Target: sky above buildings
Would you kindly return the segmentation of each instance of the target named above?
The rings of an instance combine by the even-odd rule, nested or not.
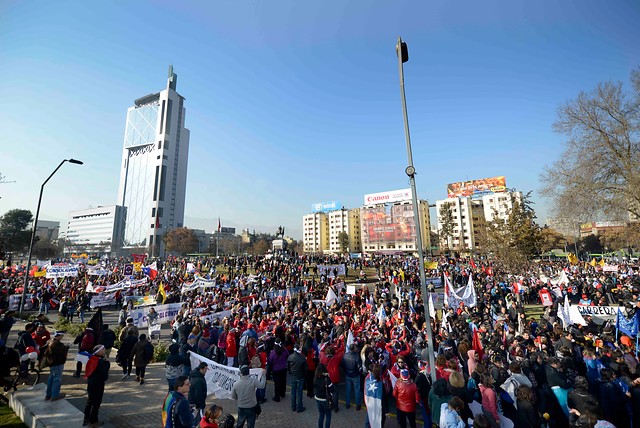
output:
[[[560,155],[565,137],[551,131],[558,105],[608,79],[627,83],[631,70],[640,65],[640,2],[633,0],[606,2],[591,0],[543,1],[323,1],[80,2],[68,1],[44,2],[7,0],[0,2],[0,160],[0,173],[14,183],[0,184],[0,215],[13,207],[35,210],[41,184],[63,158],[84,160],[84,166],[66,164],[46,186],[40,218],[68,222],[68,211],[116,203],[126,112],[136,98],[164,89],[169,63],[178,75],[178,90],[186,99],[186,125],[191,131],[185,222],[188,227],[215,229],[220,216],[222,225],[274,233],[280,224],[296,239],[302,236],[302,218],[315,202],[338,200],[347,208],[362,206],[364,194],[410,187],[403,168],[407,165],[395,48],[399,34],[408,43],[410,59],[405,65],[405,82],[419,197],[433,202],[446,197],[446,183],[505,174],[508,186],[526,192],[532,190],[541,223],[549,215],[549,202],[539,197],[539,174]]]

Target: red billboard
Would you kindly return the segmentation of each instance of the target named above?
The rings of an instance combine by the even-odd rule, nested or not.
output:
[[[361,208],[362,238],[363,244],[376,243],[376,244],[397,243],[415,243],[416,239],[416,232],[413,209],[413,205],[409,203],[398,205],[388,204]]]
[[[502,192],[506,192],[506,181],[505,176],[499,176],[495,177],[474,180],[451,183],[447,185],[447,193],[449,198],[460,197],[477,197],[492,193]]]

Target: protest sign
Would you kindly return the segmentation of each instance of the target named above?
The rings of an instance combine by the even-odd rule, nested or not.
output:
[[[606,265],[602,267],[603,272],[618,272],[618,266],[616,265]]]
[[[337,275],[346,275],[346,268],[344,264],[340,264],[336,265],[317,265],[318,273],[320,275],[325,275],[329,278],[335,277],[334,271],[338,270],[337,271]]]
[[[20,307],[21,298],[21,294],[15,294],[9,296],[9,310],[17,311]],[[33,310],[32,304],[32,300],[33,295],[31,293],[27,293],[25,296],[24,310]]]
[[[157,323],[160,324],[169,322],[176,316],[182,307],[183,303],[170,303],[172,304],[159,305],[154,307],[158,315]],[[147,316],[149,308],[146,307],[142,308],[137,308],[132,311],[130,315],[133,318],[135,327],[147,327],[148,323]]]
[[[91,299],[90,306],[91,310],[92,309],[105,306],[114,305],[116,304],[116,298],[115,293],[108,294],[104,293],[94,295]]]
[[[222,365],[195,353],[189,351],[191,363],[191,367],[196,367],[202,362],[207,363],[208,367],[204,377],[207,385],[207,394],[210,395],[214,394],[217,399],[231,399],[232,391],[234,385],[240,378],[240,369]],[[258,368],[256,369],[250,369],[250,376],[260,380],[264,373],[263,369]]]
[[[580,314],[584,317],[585,316],[592,316],[594,321],[598,324],[601,324],[608,320],[612,320],[616,319],[618,311],[618,307],[610,306],[592,306],[576,305]]]
[[[347,285],[347,289],[346,293],[350,295],[355,295],[356,293],[356,286],[354,285]]]
[[[201,315],[200,318],[203,322],[209,319],[213,322],[218,319],[221,319],[225,317],[230,317],[231,315],[231,310],[227,310],[219,312],[213,313],[206,315]]]
[[[439,277],[428,277],[430,278],[425,278],[425,283],[427,287],[428,288],[431,284],[434,288],[438,288],[442,287],[442,279]]]
[[[73,277],[78,277],[78,266],[64,265],[52,265],[47,267],[46,274],[46,278],[52,278]]]

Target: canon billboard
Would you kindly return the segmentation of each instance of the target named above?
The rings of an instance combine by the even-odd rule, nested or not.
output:
[[[389,204],[383,204],[375,206],[363,207],[360,211],[361,220],[362,240],[362,244],[379,243],[385,244],[392,243],[415,243],[416,235],[415,220],[413,210],[413,203],[399,205]]]
[[[399,190],[384,192],[369,194],[364,195],[364,205],[369,206],[367,205],[383,204],[387,203],[396,202],[408,201],[412,199],[411,189],[402,189]]]

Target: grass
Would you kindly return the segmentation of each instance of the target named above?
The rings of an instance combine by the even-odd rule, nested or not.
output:
[[[7,403],[0,399],[0,426],[7,428],[27,428],[27,427],[8,405]]]
[[[528,319],[529,318],[533,318],[537,320],[540,319],[543,314],[544,314],[545,308],[544,306],[536,304],[537,305],[525,305],[525,313]]]

